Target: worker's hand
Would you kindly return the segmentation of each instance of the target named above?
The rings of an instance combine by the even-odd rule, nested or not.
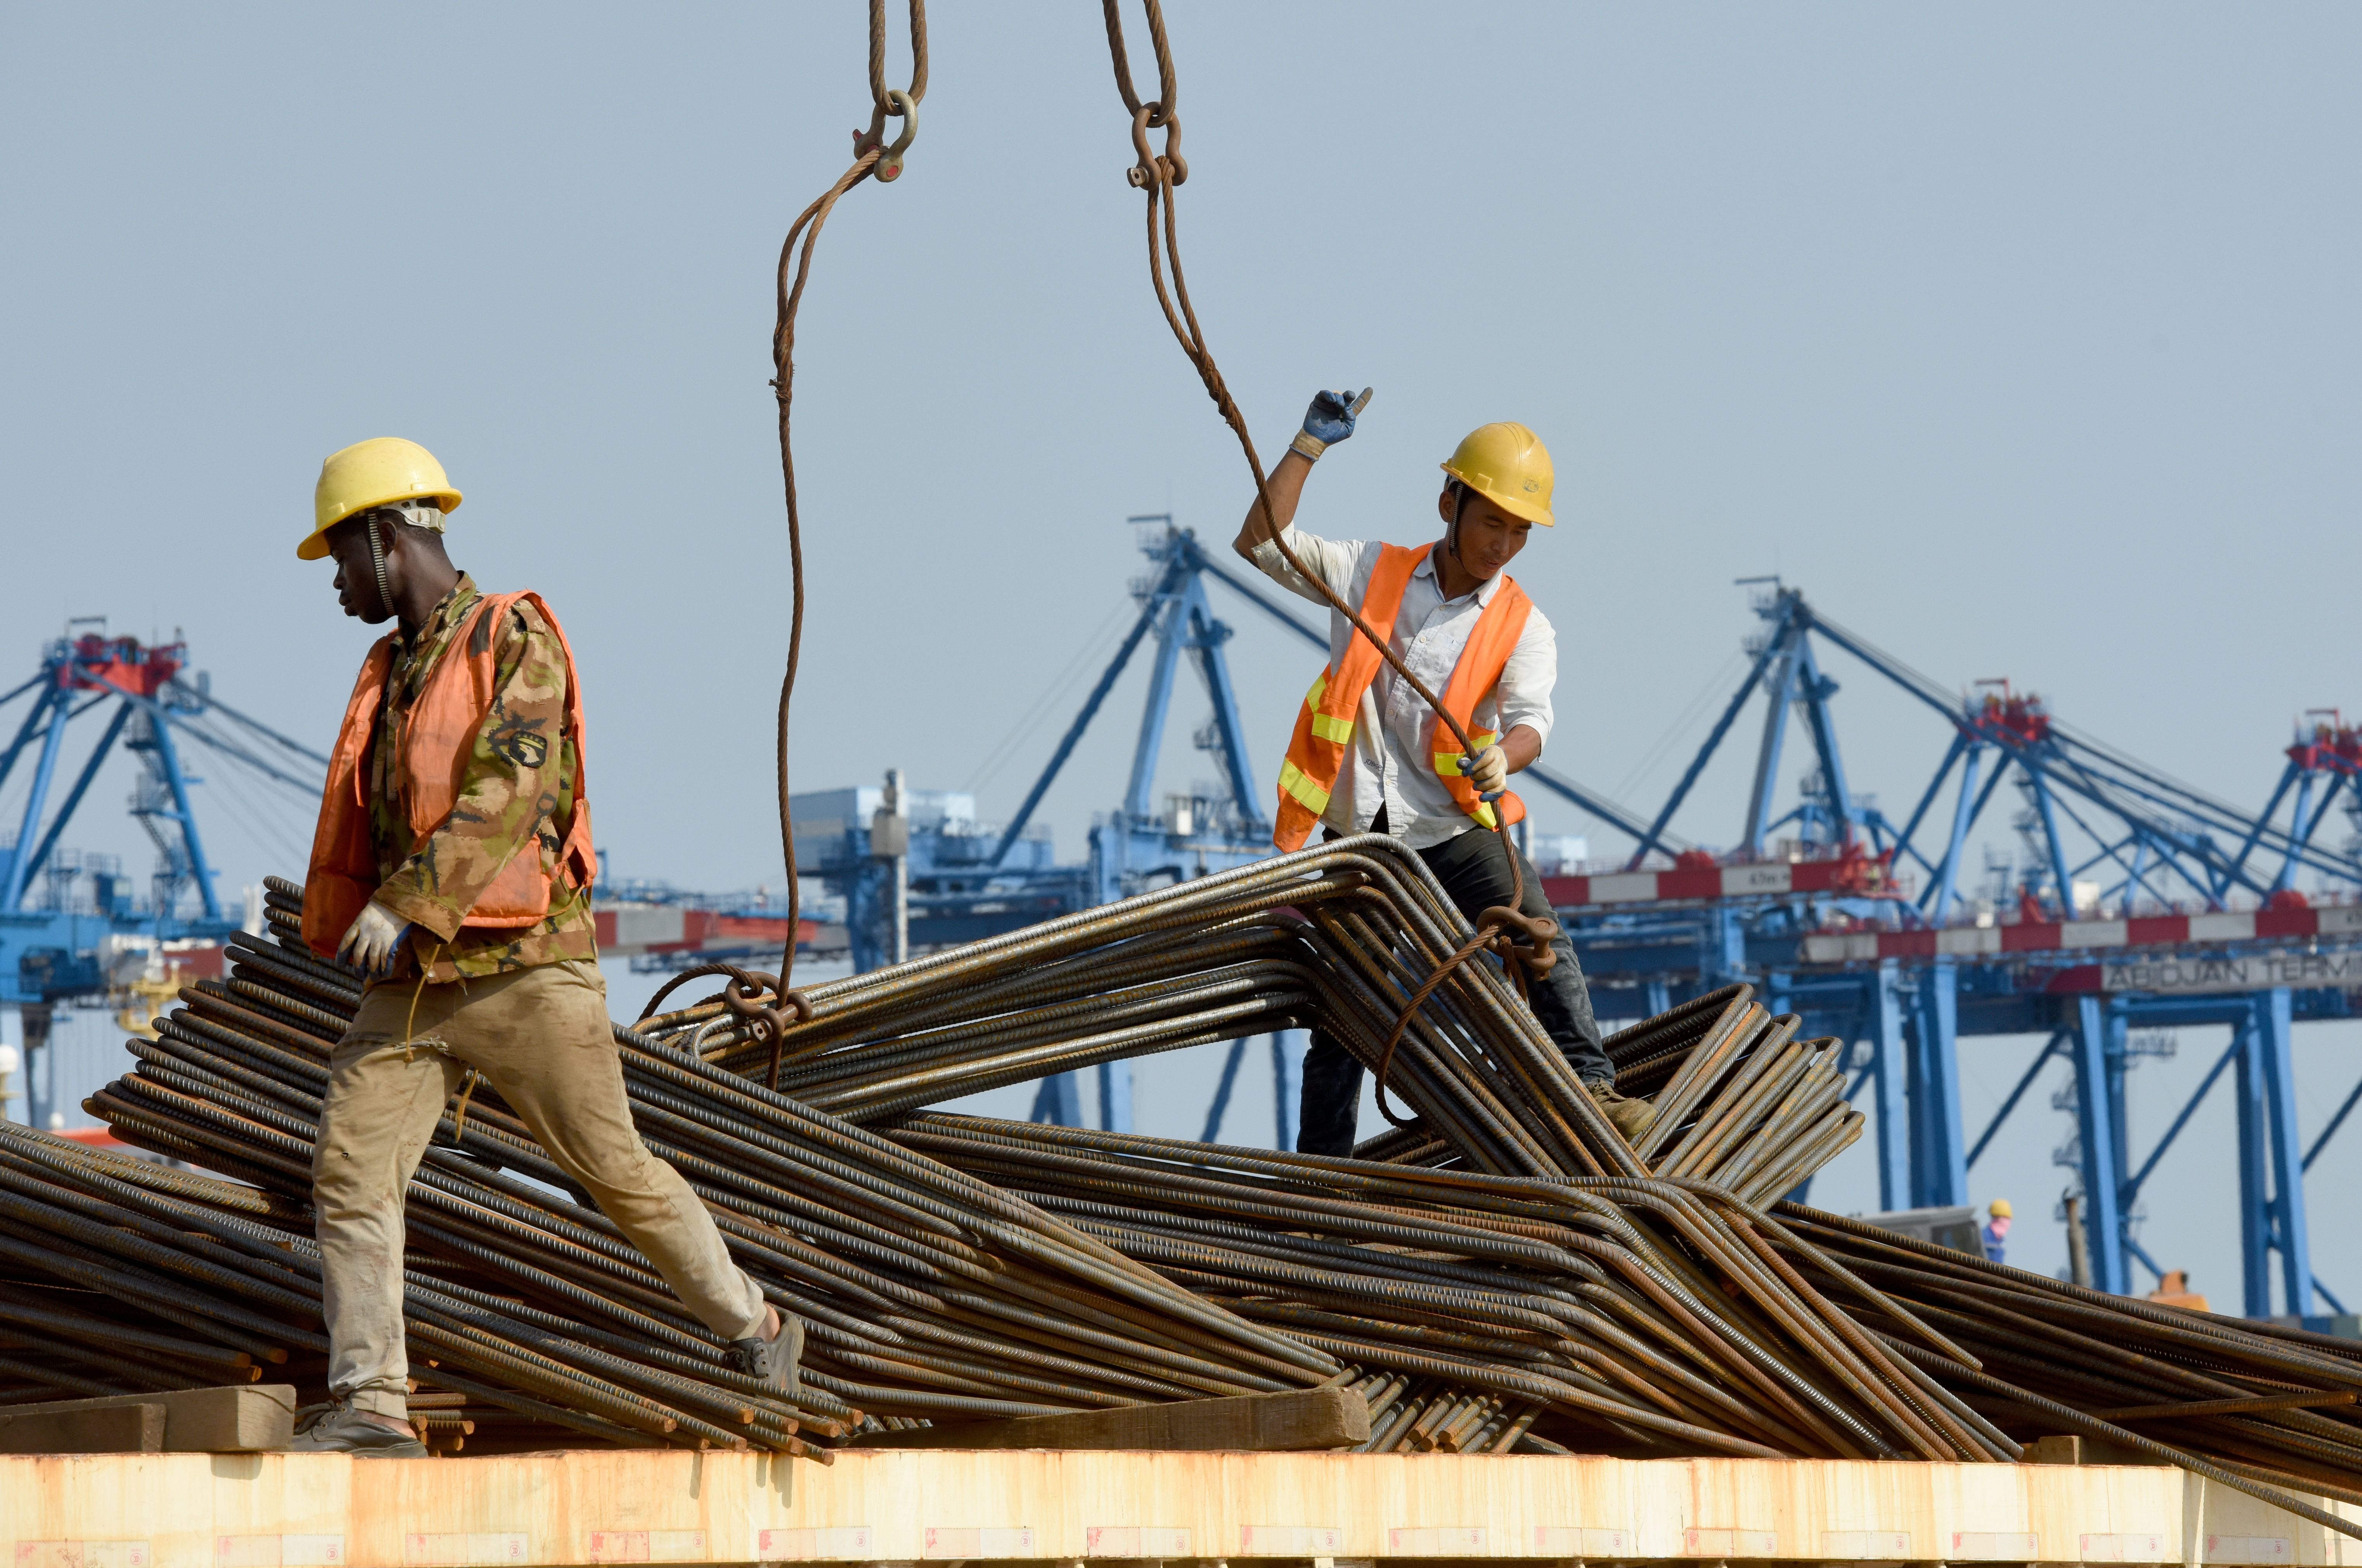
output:
[[[1462,772],[1475,786],[1482,799],[1487,802],[1496,800],[1505,790],[1509,772],[1507,756],[1497,744],[1486,746],[1471,757],[1463,754],[1458,764]]]
[[[338,958],[375,975],[389,972],[402,944],[412,929],[410,923],[403,922],[373,900],[365,905],[339,943]]]
[[[1370,400],[1373,389],[1365,388],[1358,396],[1347,391],[1321,391],[1312,400],[1303,424],[1303,431],[1324,447],[1346,440],[1352,434],[1358,415]]]

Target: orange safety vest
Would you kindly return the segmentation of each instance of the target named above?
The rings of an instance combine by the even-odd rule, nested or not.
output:
[[[573,740],[576,765],[572,810],[557,865],[545,872],[536,838],[529,838],[464,917],[463,927],[504,929],[534,927],[548,916],[559,877],[572,889],[594,883],[597,868],[586,795],[580,688],[571,651],[557,618],[536,593],[485,595],[406,715],[403,739],[409,827],[422,843],[447,821],[465,782],[475,742],[493,702],[496,665],[491,632],[515,604],[527,599],[539,610],[566,659],[567,692],[563,735]],[[391,633],[371,647],[357,680],[330,762],[306,883],[302,931],[306,945],[324,957],[333,956],[347,929],[381,885],[363,769],[378,729],[396,637]]]
[[[1355,728],[1361,698],[1379,672],[1383,658],[1370,640],[1355,632],[1339,667],[1326,667],[1307,693],[1281,772],[1274,841],[1282,851],[1300,849],[1327,809]],[[1444,707],[1464,729],[1478,702],[1495,688],[1525,628],[1533,603],[1513,579],[1506,576],[1468,637],[1443,696]],[[1383,544],[1359,608],[1363,617],[1381,638],[1389,638],[1409,580],[1432,546],[1411,548]],[[1497,826],[1494,803],[1486,803],[1458,767],[1462,753],[1451,729],[1432,720],[1430,751],[1435,772],[1460,807],[1485,828]],[[1498,803],[1503,819],[1515,824],[1527,815],[1520,797],[1506,791]],[[1470,739],[1479,750],[1497,740],[1496,732],[1470,729]]]

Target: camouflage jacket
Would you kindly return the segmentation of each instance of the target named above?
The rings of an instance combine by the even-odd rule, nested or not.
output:
[[[458,801],[445,824],[421,842],[412,834],[403,797],[407,776],[402,751],[403,721],[440,661],[449,654],[480,593],[465,574],[413,637],[397,636],[381,714],[367,767],[371,829],[381,883],[374,899],[414,926],[404,970],[439,982],[570,959],[596,959],[590,890],[568,890],[559,878],[549,915],[535,927],[508,929],[463,928],[461,922],[501,870],[519,852],[538,852],[546,869],[557,864],[579,771],[573,740],[563,735],[567,674],[566,653],[531,603],[519,602],[493,632],[495,697],[476,740]]]

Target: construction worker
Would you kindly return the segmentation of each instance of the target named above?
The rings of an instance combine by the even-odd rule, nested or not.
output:
[[[1525,809],[1506,781],[1539,758],[1551,730],[1557,656],[1551,624],[1504,569],[1523,547],[1534,525],[1553,526],[1551,460],[1539,437],[1520,423],[1488,423],[1470,434],[1442,466],[1441,541],[1416,547],[1319,538],[1291,527],[1306,481],[1323,451],[1352,435],[1360,406],[1348,392],[1321,392],[1267,482],[1273,524],[1252,504],[1233,548],[1282,586],[1324,605],[1330,601],[1288,565],[1269,532],[1275,525],[1303,565],[1359,612],[1469,730],[1476,754],[1463,757],[1452,731],[1332,606],[1330,664],[1308,694],[1282,773],[1275,840],[1283,850],[1301,847],[1318,822],[1328,837],[1384,831],[1420,856],[1465,916],[1509,903],[1514,875],[1494,812],[1518,822]],[[1532,1011],[1599,1106],[1628,1142],[1655,1119],[1649,1102],[1617,1094],[1579,963],[1562,929],[1551,940],[1557,961],[1531,988]],[[1297,1149],[1335,1156],[1352,1151],[1363,1068],[1339,1042],[1317,1031],[1303,1068]],[[1519,855],[1523,911],[1557,924],[1531,862]]]
[[[1996,1264],[2004,1262],[2005,1241],[2013,1223],[2013,1208],[2009,1199],[2000,1198],[1992,1201],[1989,1207],[1989,1221],[1980,1231],[1980,1238],[1986,1259]]]
[[[304,940],[369,972],[357,1016],[333,1053],[313,1169],[333,1400],[296,1438],[295,1448],[421,1457],[425,1451],[406,1421],[403,1318],[404,1191],[452,1096],[480,1075],[723,1343],[732,1366],[788,1398],[797,1389],[803,1325],[778,1311],[731,1258],[710,1214],[679,1174],[648,1152],[633,1125],[596,956],[590,892],[596,874],[585,788],[581,695],[568,643],[549,608],[534,593],[486,595],[448,559],[443,531],[462,498],[425,448],[383,437],[339,450],[324,462],[299,559],[336,558],[335,587],[346,614],[371,625],[398,622],[366,655],[332,758],[306,883]]]

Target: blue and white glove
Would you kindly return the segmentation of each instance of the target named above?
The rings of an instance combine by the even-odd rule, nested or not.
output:
[[[1460,771],[1473,783],[1482,800],[1488,803],[1497,800],[1505,793],[1508,772],[1506,755],[1497,744],[1485,746],[1473,756],[1462,755],[1458,764]]]
[[[1364,388],[1358,397],[1344,391],[1320,391],[1310,402],[1302,429],[1291,444],[1291,449],[1316,461],[1329,446],[1352,437],[1358,415],[1370,402],[1374,389]]]

